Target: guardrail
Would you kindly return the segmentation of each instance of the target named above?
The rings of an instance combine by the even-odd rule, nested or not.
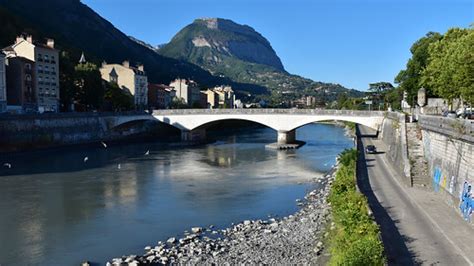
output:
[[[461,139],[469,142],[474,143],[474,120],[458,119],[445,117],[425,115],[419,115],[418,121],[421,128],[436,132],[453,137],[457,139]]]
[[[383,111],[371,111],[349,110],[339,110],[317,109],[258,109],[253,109],[175,109],[157,110],[153,111],[153,115],[182,115],[205,114],[213,114],[217,115],[224,114],[247,114],[251,115],[272,114],[283,114],[306,115],[330,115],[353,116],[376,117],[384,116],[385,112]]]

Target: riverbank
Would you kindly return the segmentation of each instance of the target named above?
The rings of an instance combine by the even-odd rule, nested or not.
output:
[[[224,263],[235,264],[245,263],[254,264],[315,264],[322,256],[325,227],[330,218],[330,207],[327,202],[330,188],[334,178],[335,168],[326,175],[313,179],[314,189],[306,194],[305,198],[295,202],[301,209],[294,214],[279,219],[273,218],[266,220],[246,220],[229,228],[218,230],[211,226],[207,228],[196,227],[191,228],[190,232],[185,232],[183,237],[179,239],[173,237],[164,242],[158,242],[156,246],[147,246],[143,255],[132,255],[112,259],[107,265],[142,265],[158,263],[195,264],[193,263],[216,264],[220,265]]]

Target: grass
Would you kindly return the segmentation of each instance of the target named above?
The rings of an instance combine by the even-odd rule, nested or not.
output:
[[[331,257],[328,265],[384,265],[385,261],[383,244],[380,239],[380,231],[378,226],[372,219],[368,212],[368,206],[367,199],[356,188],[356,172],[357,150],[352,149],[341,152],[340,159],[340,167],[337,172],[335,180],[332,185],[329,197],[329,201],[332,207],[332,214],[335,227],[330,233],[330,237],[329,241]]]

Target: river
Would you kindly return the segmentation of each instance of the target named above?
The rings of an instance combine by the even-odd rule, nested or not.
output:
[[[1,163],[10,162],[12,169],[0,168],[0,265],[78,265],[85,260],[100,263],[125,254],[142,254],[144,245],[152,245],[171,236],[178,236],[192,227],[214,225],[218,228],[224,228],[246,219],[261,219],[270,216],[285,216],[298,210],[295,199],[302,198],[313,185],[311,179],[329,170],[334,163],[336,155],[345,148],[352,147],[352,140],[345,136],[343,128],[327,124],[311,124],[297,130],[297,139],[307,141],[306,145],[297,150],[281,151],[266,149],[264,145],[276,141],[276,132],[267,128],[249,128],[225,134],[209,133],[217,141],[210,144],[193,147],[181,147],[172,144],[154,143],[139,143],[90,147],[73,147],[0,156]]]

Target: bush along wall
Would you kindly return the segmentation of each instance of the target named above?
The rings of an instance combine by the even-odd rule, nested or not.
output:
[[[331,187],[329,198],[332,208],[332,214],[335,227],[331,230],[329,243],[331,256],[329,265],[385,265],[384,248],[380,238],[380,231],[378,226],[372,219],[368,212],[368,207],[367,198],[356,189],[356,172],[357,150],[352,149],[343,151],[339,158],[339,168],[336,173],[336,177]]]

